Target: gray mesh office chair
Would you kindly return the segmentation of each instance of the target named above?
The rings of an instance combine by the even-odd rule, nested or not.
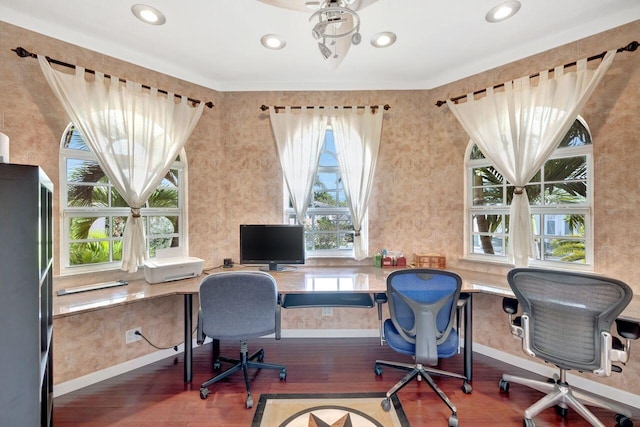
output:
[[[198,314],[197,341],[201,345],[207,336],[219,340],[240,340],[240,359],[233,359],[219,356],[213,367],[218,368],[221,361],[235,364],[231,368],[203,383],[200,389],[200,397],[205,400],[209,394],[210,385],[225,378],[239,370],[243,370],[247,392],[246,407],[250,409],[253,405],[247,368],[263,368],[280,370],[280,380],[286,379],[286,366],[263,362],[264,352],[261,348],[249,357],[248,352],[247,340],[275,333],[276,339],[280,339],[280,308],[278,301],[276,282],[269,274],[257,271],[245,271],[241,272],[228,272],[213,274],[203,279],[199,291],[200,308]]]
[[[462,284],[461,278],[456,274],[448,271],[427,269],[406,269],[392,272],[387,278],[387,294],[391,318],[384,322],[384,338],[388,346],[397,352],[413,356],[415,364],[380,360],[375,361],[375,375],[382,375],[382,365],[409,371],[395,386],[386,393],[386,397],[382,402],[382,408],[387,411],[391,406],[390,398],[415,378],[424,379],[440,398],[451,410],[452,414],[448,421],[450,427],[458,427],[457,409],[445,394],[436,384],[429,374],[463,380],[462,391],[467,394],[473,390],[463,375],[432,368],[438,364],[439,358],[451,357],[458,353],[458,334],[454,327],[456,308]]]
[[[540,381],[504,374],[498,385],[502,391],[508,391],[510,382],[524,385],[549,394],[524,411],[524,427],[534,427],[533,417],[545,409],[555,405],[560,415],[566,416],[569,406],[595,426],[604,426],[584,405],[604,407],[618,413],[616,420],[619,426],[632,426],[629,410],[619,405],[601,400],[597,396],[570,388],[565,376],[568,370],[591,372],[599,376],[608,376],[613,371],[621,371],[612,362],[627,363],[629,352],[629,339],[638,339],[638,325],[628,322],[618,323],[618,329],[625,342],[611,335],[610,330],[613,322],[632,299],[632,291],[626,284],[614,279],[580,273],[524,268],[517,268],[508,272],[508,282],[518,301],[505,298],[502,306],[509,315],[510,330],[515,337],[521,339],[523,351],[527,354],[553,364],[559,368],[559,376],[552,381]],[[517,318],[518,302],[522,308],[522,313]]]

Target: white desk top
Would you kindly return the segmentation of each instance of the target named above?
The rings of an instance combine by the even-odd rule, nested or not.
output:
[[[376,268],[372,266],[342,267],[312,267],[304,266],[292,271],[278,272],[270,272],[276,280],[279,292],[284,294],[291,293],[322,292],[327,291],[362,292],[373,293],[386,291],[386,278],[393,268]],[[138,301],[174,295],[197,294],[200,283],[204,276],[166,283],[150,284],[143,279],[130,281],[128,285],[61,296],[53,296],[53,312],[54,318],[70,316],[114,306],[127,304]],[[462,292],[474,293],[479,292],[499,296],[513,296],[505,276],[460,269],[449,269],[461,275],[463,282]],[[640,295],[636,295],[621,317],[630,320],[640,322]],[[231,270],[225,269],[214,270],[216,272],[255,269],[254,267],[237,267]]]

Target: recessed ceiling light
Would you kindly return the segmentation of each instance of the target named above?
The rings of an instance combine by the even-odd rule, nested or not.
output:
[[[493,23],[500,22],[505,20],[511,17],[517,13],[521,6],[520,2],[516,1],[506,1],[495,6],[486,14],[485,18],[488,22]]]
[[[266,48],[274,50],[278,50],[284,48],[286,45],[286,41],[283,37],[276,34],[267,34],[262,36],[260,40],[261,44]]]
[[[311,10],[315,10],[313,11],[320,9],[320,2],[318,1],[306,1],[305,3],[305,7]]]
[[[395,33],[391,32],[382,32],[374,35],[371,40],[371,44],[375,47],[380,48],[384,48],[394,44],[397,38]]]
[[[134,15],[139,19],[144,22],[153,25],[161,25],[165,23],[166,19],[162,12],[155,8],[147,5],[141,4],[137,4],[132,6],[131,10]]]

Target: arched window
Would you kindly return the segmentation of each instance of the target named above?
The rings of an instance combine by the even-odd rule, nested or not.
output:
[[[62,213],[61,224],[61,245],[60,258],[62,274],[96,271],[119,268],[121,264],[122,250],[122,240],[126,219],[130,209],[103,172],[81,133],[70,123],[62,137],[60,151],[60,204]],[[144,221],[148,256],[154,257],[157,249],[171,247],[186,246],[185,201],[186,161],[184,148],[164,179],[152,194],[141,212]]]
[[[536,259],[530,265],[549,266],[563,266],[572,268],[592,268],[593,248],[592,211],[593,204],[592,189],[593,164],[591,135],[585,123],[579,118],[575,122],[559,146],[526,187],[531,209],[534,235],[537,251]],[[470,141],[466,156],[465,239],[465,256],[470,259],[500,262],[507,262],[509,224],[509,209],[514,189],[488,161],[474,143]]]

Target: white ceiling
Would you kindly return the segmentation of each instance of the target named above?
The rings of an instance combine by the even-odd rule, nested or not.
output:
[[[501,0],[380,0],[360,9],[362,44],[353,47],[337,69],[331,70],[325,63],[311,34],[310,13],[274,7],[256,0],[0,0],[0,20],[220,91],[293,90],[325,90],[430,89],[497,66],[640,19],[640,0],[520,0],[523,6],[514,17],[504,22],[491,24],[484,21],[485,13]],[[137,2],[148,4],[162,11],[168,20],[163,26],[148,25],[135,18],[129,9]],[[369,43],[371,36],[380,31],[394,31],[398,42],[386,49],[373,48]],[[260,36],[276,32],[287,40],[286,48],[277,51],[268,50],[260,45]],[[23,48],[31,50],[27,40]]]

